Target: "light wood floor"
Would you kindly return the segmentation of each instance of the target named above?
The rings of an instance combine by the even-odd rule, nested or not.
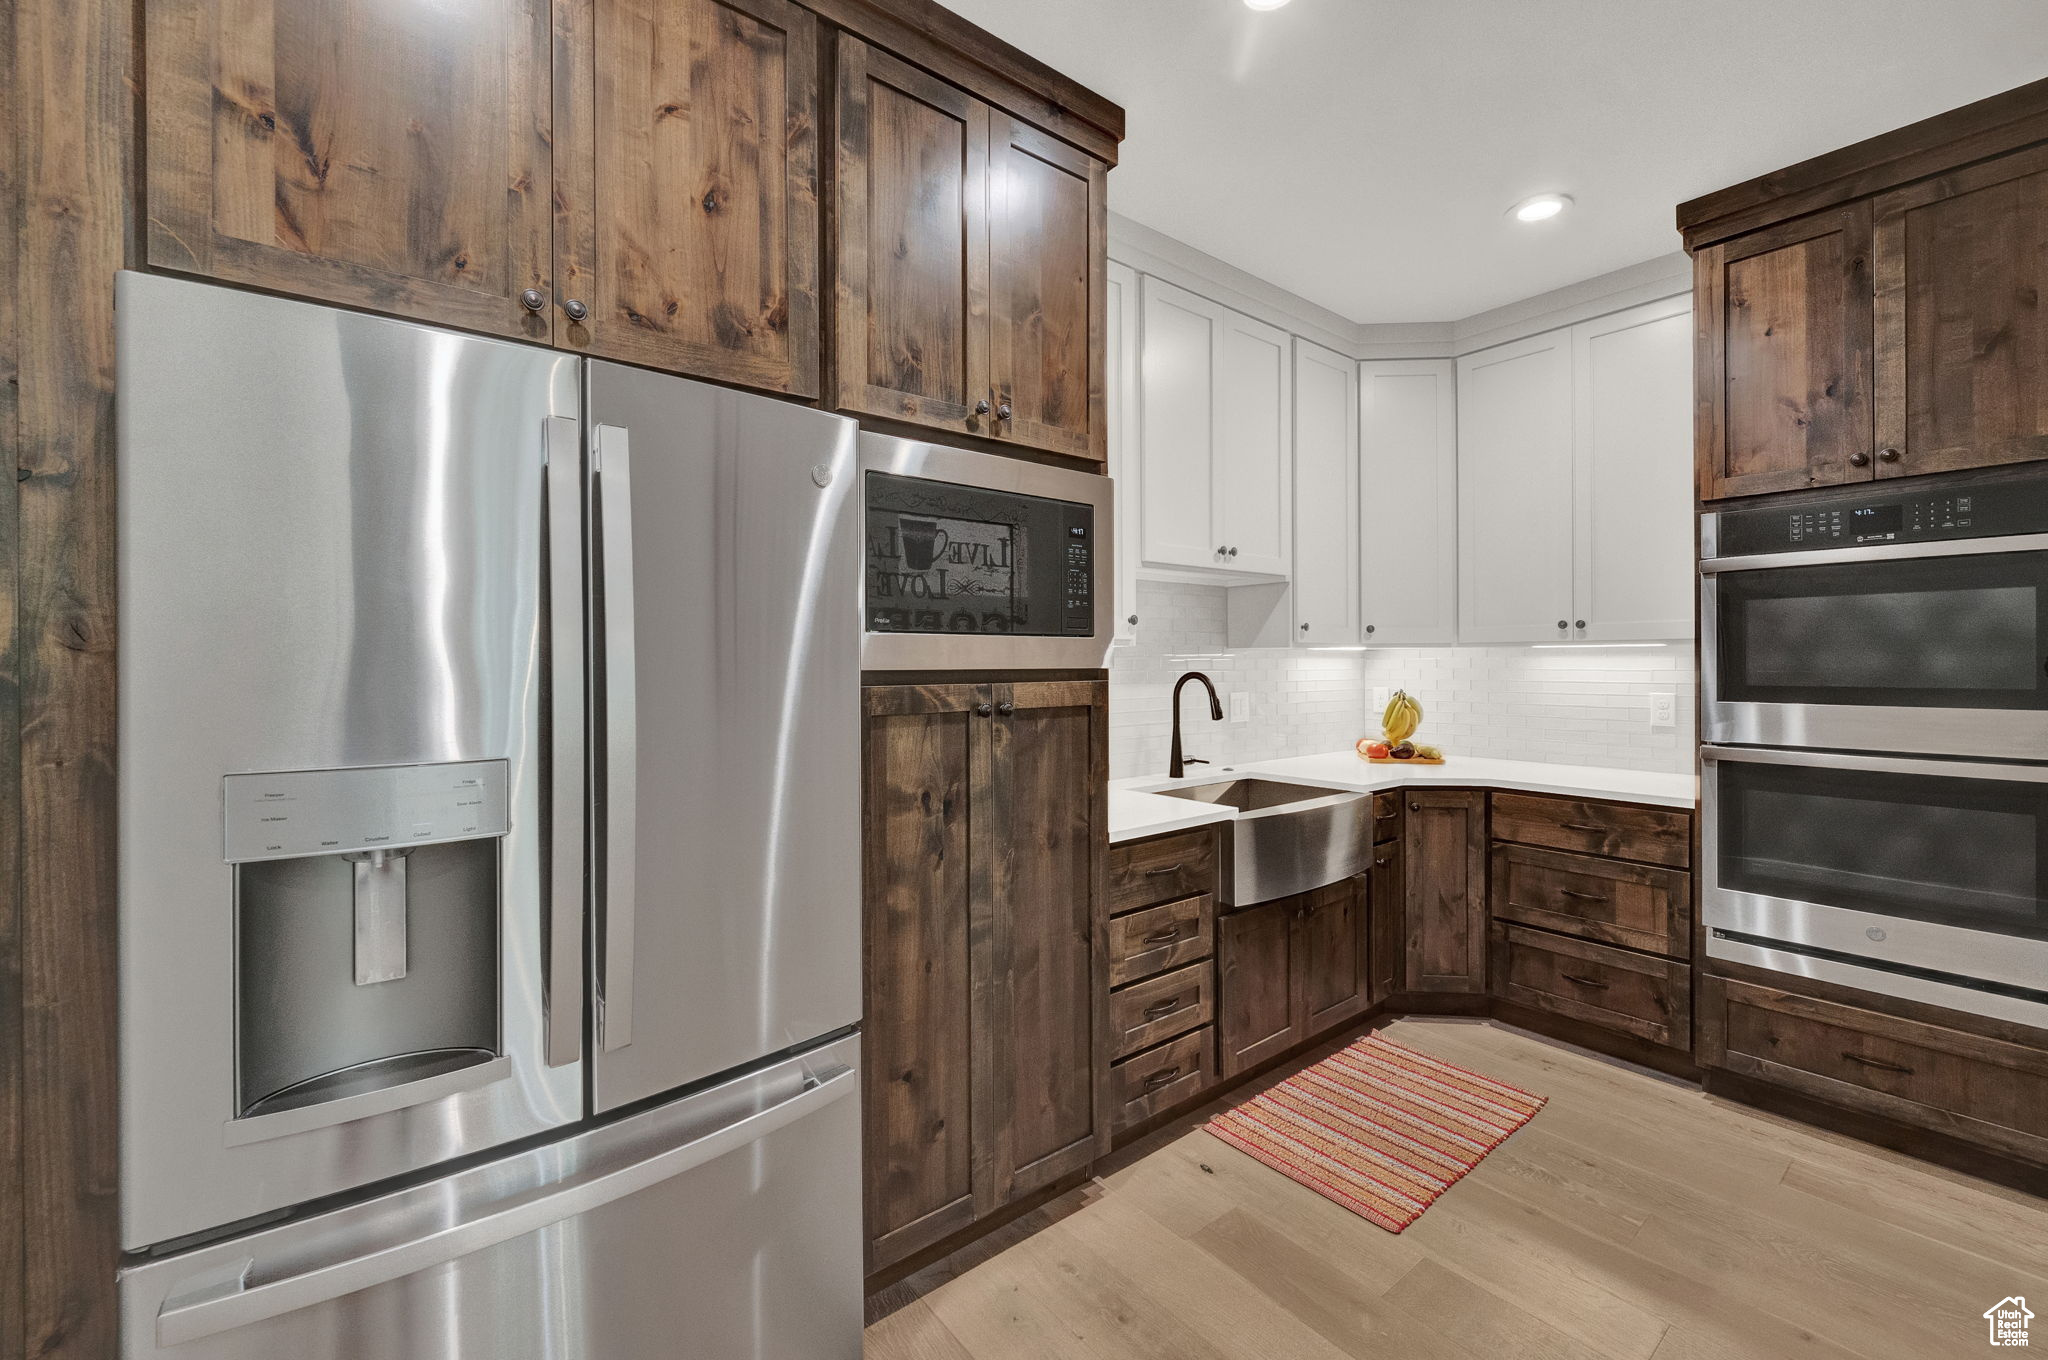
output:
[[[1649,1360],[1920,1360],[1991,1355],[1982,1312],[2014,1293],[2035,1300],[2037,1345],[2048,1346],[2048,1203],[1744,1107],[1487,1021],[1406,1019],[1387,1027],[1388,1037],[1550,1097],[1549,1105],[1400,1236],[1379,1229],[1184,1123],[1099,1180],[1041,1212],[976,1261],[942,1263],[878,1299],[865,1350],[869,1360],[1295,1360],[1471,1358]]]

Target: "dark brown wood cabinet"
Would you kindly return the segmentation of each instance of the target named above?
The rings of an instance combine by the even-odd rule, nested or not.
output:
[[[890,1264],[1089,1164],[1107,1144],[1106,922],[1101,907],[1106,844],[1107,684],[1076,682],[871,687],[865,694],[865,1162],[870,1271]]]
[[[146,257],[149,265],[494,334],[545,341],[552,337],[552,314],[523,307],[521,293],[535,289],[552,305],[551,9],[548,0],[485,0],[457,5],[405,0],[165,0],[144,6],[148,60],[144,90]]]
[[[1707,500],[1866,480],[1873,475],[1871,323],[1870,205],[1856,204],[1708,247],[1695,257],[1696,395],[1700,497]]]
[[[820,215],[818,22],[807,9],[778,0],[557,0],[555,129],[557,234],[558,340],[582,352],[799,396],[818,395],[820,352]]]
[[[950,84],[857,39],[841,36],[837,55],[837,164],[833,187],[834,253],[833,404],[841,410],[1100,460],[1105,457],[1106,165]]]
[[[1366,923],[1368,892],[1366,877],[1361,875],[1305,893],[1223,916],[1218,922],[1219,1068],[1225,1079],[1246,1071],[1365,1012],[1370,1000],[1370,974]]]
[[[1487,853],[1487,795],[1482,790],[1409,790],[1405,813],[1403,871],[1405,892],[1406,965],[1404,990],[1411,993],[1486,993],[1487,935],[1486,857]]]
[[[1401,991],[1405,980],[1406,954],[1404,847],[1399,838],[1375,845],[1372,866],[1367,876],[1367,910],[1369,1001],[1378,1005]]]

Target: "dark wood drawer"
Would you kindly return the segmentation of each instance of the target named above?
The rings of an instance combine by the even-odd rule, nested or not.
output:
[[[1139,910],[1110,920],[1110,986],[1117,987],[1211,956],[1213,949],[1214,898],[1206,894]]]
[[[1121,1130],[1192,1099],[1216,1083],[1214,1026],[1206,1026],[1113,1064],[1111,1082],[1114,1129]]]
[[[1492,850],[1491,900],[1494,917],[1683,959],[1691,955],[1691,890],[1689,874],[1680,871],[1516,845],[1496,844]]]
[[[1825,1101],[1934,1130],[2034,1161],[2048,1161],[2048,1044],[2029,1046],[1711,975],[1702,980],[1700,1061],[1738,1074],[1781,1085]]]
[[[1494,928],[1496,993],[1501,999],[1621,1032],[1682,1051],[1691,1048],[1690,965],[1504,923]]]
[[[1213,1019],[1213,966],[1204,961],[1111,993],[1113,1057],[1121,1058],[1202,1025],[1209,1025]]]
[[[1193,831],[1111,846],[1109,858],[1109,914],[1114,915],[1179,899],[1215,892],[1217,869],[1217,849],[1214,827],[1202,827]]]
[[[1373,839],[1375,844],[1399,840],[1402,834],[1403,822],[1404,796],[1399,791],[1376,793],[1372,799]]]
[[[1690,867],[1692,826],[1690,811],[1522,794],[1497,793],[1492,796],[1492,837],[1499,840],[1681,868]]]

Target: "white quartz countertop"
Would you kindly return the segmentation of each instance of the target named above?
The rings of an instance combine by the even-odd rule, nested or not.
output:
[[[1176,781],[1157,776],[1142,776],[1113,782],[1108,794],[1111,843],[1140,839],[1193,826],[1234,820],[1233,809],[1160,795],[1156,790],[1204,784],[1249,775],[1275,780],[1365,791],[1418,786],[1473,787],[1691,808],[1696,805],[1696,779],[1691,775],[1451,755],[1443,765],[1370,764],[1350,750],[1200,770],[1195,776]]]

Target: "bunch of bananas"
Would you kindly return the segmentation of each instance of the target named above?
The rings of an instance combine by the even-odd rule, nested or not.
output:
[[[1397,745],[1407,740],[1421,725],[1423,710],[1418,702],[1402,690],[1395,690],[1383,713],[1382,723],[1385,739],[1391,745]]]

